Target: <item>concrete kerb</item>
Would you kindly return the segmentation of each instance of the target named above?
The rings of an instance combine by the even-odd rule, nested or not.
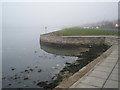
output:
[[[67,78],[64,80],[56,87],[55,88],[54,90],[60,88],[68,88],[73,85],[76,81],[82,77],[90,71],[93,70],[96,65],[99,64],[105,60],[105,58],[107,58],[112,52],[116,47],[116,45],[112,45],[109,49],[100,56],[98,57],[90,63],[81,69],[72,76],[68,78]]]

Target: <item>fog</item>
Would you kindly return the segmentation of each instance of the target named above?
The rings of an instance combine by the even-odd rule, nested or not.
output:
[[[0,78],[3,78],[2,77],[2,3],[0,3]],[[2,87],[2,80],[0,79],[0,90]]]
[[[2,10],[3,19],[3,23],[2,23],[4,28],[7,27],[43,27],[47,26],[48,27],[66,27],[79,26],[83,24],[85,24],[97,22],[104,20],[110,20],[108,21],[117,20],[118,18],[118,3],[116,2],[80,2],[76,3],[70,2],[46,2],[32,3],[24,2],[15,3],[10,2],[6,3],[3,3]]]

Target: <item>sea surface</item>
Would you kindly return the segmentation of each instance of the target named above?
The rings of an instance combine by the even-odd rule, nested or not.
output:
[[[4,28],[2,32],[2,87],[5,88],[31,88],[29,87],[36,88],[40,88],[36,84],[41,81],[50,81],[52,77],[53,77],[64,67],[66,62],[74,62],[77,58],[78,57],[68,56],[64,56],[63,54],[59,55],[48,53],[41,49],[40,42],[40,35],[46,33],[59,30],[62,28],[46,28],[48,29],[42,28]],[[62,49],[63,51],[61,52],[64,52],[64,49]]]

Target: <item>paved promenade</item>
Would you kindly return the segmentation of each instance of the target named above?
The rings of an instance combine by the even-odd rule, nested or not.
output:
[[[118,79],[118,47],[116,44],[115,48],[109,56],[102,62],[98,64],[93,68],[95,69],[93,69],[86,74],[75,83],[69,88],[118,88],[118,82],[120,82]]]

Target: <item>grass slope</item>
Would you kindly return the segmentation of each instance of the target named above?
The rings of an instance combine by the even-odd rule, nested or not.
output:
[[[103,30],[95,29],[90,29],[76,28],[67,28],[69,29],[65,29],[55,32],[51,33],[52,35],[63,36],[73,36],[86,35],[118,35],[118,32],[116,31]]]

